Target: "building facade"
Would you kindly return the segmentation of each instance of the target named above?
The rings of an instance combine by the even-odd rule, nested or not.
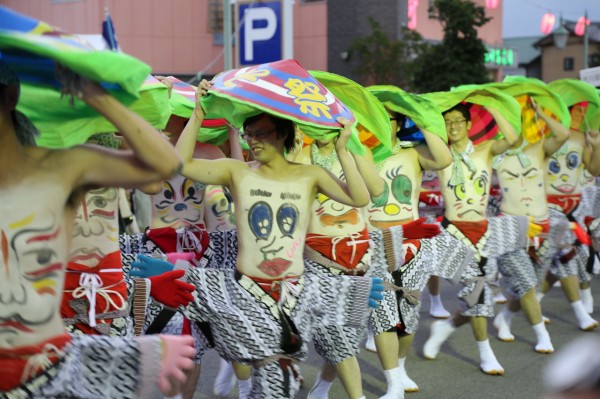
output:
[[[109,9],[121,49],[151,65],[154,73],[190,77],[200,73],[205,76],[212,76],[224,69],[223,42],[223,0],[0,0],[0,4],[58,27],[70,33],[87,34],[100,34],[105,6]],[[411,23],[426,40],[439,41],[443,34],[441,23],[429,12],[434,0],[294,0],[293,11],[294,58],[308,69],[326,70],[354,78],[355,60],[348,56],[348,48],[353,39],[371,34],[368,17],[375,19],[391,38],[399,38],[401,27]],[[485,10],[492,20],[479,30],[480,36],[488,46],[498,48],[502,46],[502,1],[495,10]],[[491,75],[501,77],[497,67],[490,65]],[[473,0],[482,7],[486,0]]]

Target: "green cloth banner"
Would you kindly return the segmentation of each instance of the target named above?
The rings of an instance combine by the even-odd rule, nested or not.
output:
[[[588,125],[585,130],[597,130],[600,126],[595,119],[595,115],[597,115],[600,110],[600,96],[596,88],[585,82],[574,79],[561,79],[548,83],[548,87],[559,95],[568,108],[569,107],[582,102],[588,102],[583,123]]]
[[[449,92],[441,92],[427,93],[422,96],[437,105],[441,112],[447,111],[463,101],[469,103],[478,105],[484,108],[493,108],[501,112],[502,114],[513,127],[518,134],[521,130],[521,109],[517,101],[511,96],[498,90],[487,85],[465,85],[454,88]],[[497,137],[487,137],[497,139],[503,137],[499,131]]]
[[[388,115],[382,103],[368,90],[354,81],[339,75],[327,72],[319,71],[310,71],[308,72],[329,90],[352,111],[358,122],[366,131],[360,131],[361,142],[372,149],[381,145],[389,151],[391,150],[391,142],[390,133],[391,127]]]
[[[21,84],[21,98],[17,109],[24,113],[40,131],[41,135],[36,141],[39,146],[53,148],[68,147],[85,143],[89,137],[97,133],[116,131],[116,127],[106,119],[79,99],[75,99],[73,107],[69,103],[69,99],[61,96],[59,92],[45,87]],[[149,75],[139,91],[139,98],[129,105],[130,109],[144,118],[153,126],[159,129],[163,129],[168,121],[171,111],[169,106],[168,91],[167,87]]]

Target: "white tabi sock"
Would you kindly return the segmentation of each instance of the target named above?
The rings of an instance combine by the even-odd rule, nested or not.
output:
[[[431,360],[436,358],[439,352],[442,345],[450,336],[456,329],[452,323],[452,319],[441,321],[437,321],[431,324],[431,330],[429,338],[424,345],[423,350],[424,357]]]
[[[220,360],[219,369],[217,376],[216,376],[213,388],[213,392],[216,397],[228,397],[233,389],[236,379],[232,364],[231,363],[221,358]]]
[[[248,398],[252,388],[252,382],[251,378],[247,378],[249,379],[243,380],[238,379],[239,399],[246,399]]]
[[[387,386],[387,390],[385,395],[378,399],[404,399],[404,388],[401,382],[401,373],[399,367],[392,369],[388,370],[384,370],[384,374],[386,378]]]
[[[551,342],[549,334],[545,326],[544,321],[532,326],[537,338],[537,343],[535,346],[535,351],[539,353],[552,353],[554,350],[553,346]]]
[[[578,321],[579,326],[580,330],[589,331],[597,327],[598,327],[598,322],[591,317],[587,312],[581,300],[570,303]]]
[[[594,304],[591,289],[591,287],[588,288],[580,290],[580,295],[581,299],[588,314],[592,314],[594,309]]]
[[[417,384],[408,376],[405,367],[406,357],[398,359],[398,367],[400,370],[400,380],[404,388],[404,392],[418,392],[419,388]]]
[[[334,381],[327,381],[321,378],[320,373],[314,385],[308,394],[307,399],[328,399],[328,393]]]
[[[168,397],[163,397],[166,399],[182,399],[182,394],[179,394],[174,396]]]
[[[376,343],[375,345],[374,335],[370,329],[369,329],[367,333],[367,339],[365,343],[365,349],[368,351],[376,353],[377,352]]]
[[[477,345],[479,352],[481,361],[480,366],[481,370],[486,374],[491,375],[504,375],[504,370],[497,360],[489,343],[489,339],[482,341],[477,341]]]
[[[498,332],[498,338],[502,341],[506,342],[510,342],[514,341],[515,337],[511,332],[511,323],[513,318],[515,314],[509,310],[508,306],[504,306],[494,319],[493,324]]]
[[[430,315],[435,318],[440,318],[445,319],[450,317],[450,313],[446,310],[442,302],[440,295],[430,295]]]

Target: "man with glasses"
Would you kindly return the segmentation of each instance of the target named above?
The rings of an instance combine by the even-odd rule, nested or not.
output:
[[[249,398],[270,398],[293,397],[299,388],[293,363],[306,357],[306,342],[315,323],[361,325],[366,321],[368,297],[372,288],[371,279],[360,277],[344,277],[324,279],[304,274],[303,252],[312,202],[319,191],[344,204],[359,207],[368,204],[368,193],[351,155],[346,148],[351,126],[347,119],[338,120],[344,127],[335,146],[345,174],[347,183],[342,182],[320,167],[289,162],[284,155],[295,146],[295,126],[291,121],[261,113],[245,120],[243,138],[247,141],[254,161],[249,163],[228,159],[210,161],[192,158],[192,152],[204,113],[200,103],[201,96],[208,94],[211,84],[205,80],[198,86],[196,108],[176,146],[184,159],[183,175],[198,182],[229,187],[235,204],[238,250],[234,271],[191,270],[190,277],[200,292],[195,302],[185,310],[192,319],[209,321],[211,330],[206,333],[224,359],[253,365],[253,382]]]
[[[481,360],[480,367],[484,373],[492,375],[503,375],[504,370],[494,355],[487,336],[487,318],[494,315],[494,294],[489,284],[496,279],[497,272],[496,259],[502,254],[524,247],[526,243],[528,222],[527,218],[507,217],[487,217],[487,209],[490,193],[492,174],[492,157],[503,152],[515,143],[517,139],[516,132],[500,112],[492,108],[488,108],[505,137],[500,140],[489,140],[475,146],[468,136],[471,125],[469,108],[462,103],[443,113],[453,161],[450,166],[438,172],[440,187],[445,203],[445,215],[442,225],[446,230],[474,252],[476,276],[463,279],[465,286],[458,295],[464,302],[463,312],[458,312],[450,319],[433,323],[431,327],[431,335],[424,347],[424,356],[429,359],[435,359],[443,342],[460,326],[470,322],[477,344]]]

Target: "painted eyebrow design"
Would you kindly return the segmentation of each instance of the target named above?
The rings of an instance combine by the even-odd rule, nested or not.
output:
[[[481,178],[487,183],[489,179],[488,174],[488,172],[487,171],[483,171],[481,175]]]
[[[533,171],[537,171],[537,168],[533,167],[531,168],[524,173],[523,172],[523,176],[526,176]]]
[[[504,172],[516,178],[519,177],[518,174],[515,174],[507,170],[502,170],[502,172]]]

